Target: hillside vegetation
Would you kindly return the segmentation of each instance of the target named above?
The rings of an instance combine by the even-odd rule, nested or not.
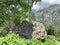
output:
[[[0,0],[0,45],[60,45],[60,27],[54,24],[58,24],[59,26],[60,22],[59,23],[60,19],[60,14],[59,16],[60,12],[59,14],[60,10],[59,12],[60,8],[59,9],[60,5],[56,5],[58,6],[54,5],[50,7],[45,10],[45,9],[36,13],[35,14],[35,15],[31,13],[31,9],[33,5],[34,1],[35,3],[39,1],[39,2],[42,0]],[[37,39],[31,37],[32,33],[34,30],[33,31],[33,26],[36,26],[31,23],[34,21],[38,22],[39,20],[39,23],[43,23],[44,24],[46,29],[44,30],[47,31],[47,37],[45,41],[43,43],[41,40]],[[50,24],[52,25],[47,25]]]
[[[52,24],[59,25],[60,27],[60,21],[59,23],[60,19],[60,4],[56,4],[49,6],[49,7],[42,10],[39,10],[39,11],[35,13],[36,19],[38,21],[46,23],[51,25]]]

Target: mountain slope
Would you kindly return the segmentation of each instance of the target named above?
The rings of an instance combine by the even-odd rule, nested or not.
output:
[[[56,4],[54,5],[49,6],[51,7],[46,8],[35,13],[36,19],[36,20],[41,22],[41,21],[46,23],[49,24],[54,24],[59,25],[60,23],[60,5]]]

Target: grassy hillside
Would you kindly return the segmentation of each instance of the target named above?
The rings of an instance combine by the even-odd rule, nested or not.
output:
[[[14,34],[10,34],[4,37],[0,37],[0,45],[57,45],[55,44],[59,45],[52,40],[48,38],[48,40],[47,38],[45,42],[41,42],[40,40],[34,39],[26,39],[22,38],[18,35]]]

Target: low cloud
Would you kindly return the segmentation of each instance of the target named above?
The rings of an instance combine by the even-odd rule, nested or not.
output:
[[[35,5],[35,1],[33,4],[32,11],[36,11],[35,12],[42,9],[49,7],[51,5],[56,4],[60,4],[60,0],[42,0],[41,2],[37,2]]]
[[[42,0],[42,2],[44,2],[54,4],[60,4],[60,0]]]

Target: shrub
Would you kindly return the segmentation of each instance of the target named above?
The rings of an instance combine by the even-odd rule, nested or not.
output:
[[[48,35],[54,35],[54,30],[55,30],[53,25],[46,25],[46,30]]]
[[[0,37],[0,45],[56,45],[56,44],[53,40],[49,39],[47,39],[44,43],[39,40],[35,39],[31,39],[25,40],[27,39],[22,38],[19,36],[15,34],[10,34],[4,37]]]
[[[47,34],[50,35],[60,36],[60,26],[54,25],[46,25]]]
[[[59,37],[60,35],[60,26],[56,26],[54,27],[55,29],[55,33],[54,33],[56,37]]]

